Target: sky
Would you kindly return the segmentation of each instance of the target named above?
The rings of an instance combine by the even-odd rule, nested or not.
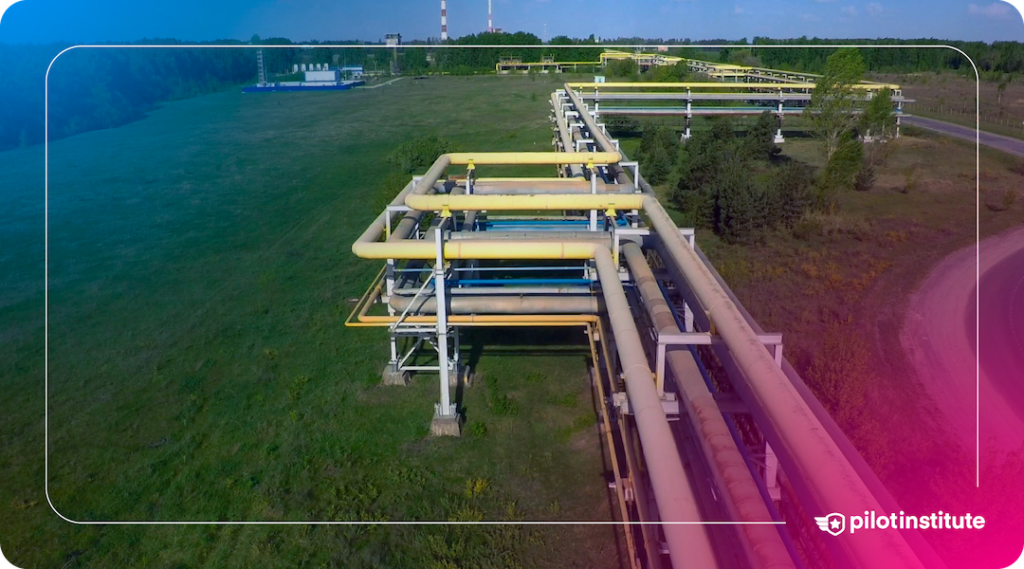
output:
[[[1024,21],[1015,7],[998,0],[776,0],[769,2],[761,0],[493,0],[494,25],[508,31],[527,31],[544,38],[557,36],[614,38],[619,37],[714,39],[815,37],[842,38],[870,38],[883,37],[994,41],[1007,40],[1024,41]],[[262,37],[286,37],[294,41],[353,39],[378,42],[387,33],[399,33],[407,40],[439,36],[439,0],[102,0],[22,0],[13,4],[0,19],[0,43],[20,43],[127,41],[158,37],[195,41],[223,39],[249,40],[254,33]],[[449,34],[452,38],[485,30],[487,23],[487,0],[447,0]],[[0,9],[12,0],[0,1]]]

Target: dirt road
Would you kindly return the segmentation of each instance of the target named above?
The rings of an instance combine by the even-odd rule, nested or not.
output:
[[[920,381],[932,396],[967,450],[975,450],[979,433],[982,452],[1018,448],[1024,440],[1024,411],[1021,393],[1024,371],[1012,365],[1021,359],[1020,348],[1012,337],[1013,329],[1024,326],[1024,322],[1017,322],[1016,307],[1024,302],[1019,284],[1024,274],[1024,228],[1019,228],[981,241],[979,258],[973,245],[949,256],[935,268],[911,297],[900,341]],[[974,349],[975,331],[976,269],[979,265],[981,274],[980,327],[981,364],[979,373]]]
[[[978,142],[982,145],[987,146],[1018,156],[1024,156],[1024,140],[1016,139],[983,131],[979,132],[972,128],[928,118],[913,116],[907,116],[902,119],[903,124],[921,127],[972,142]]]

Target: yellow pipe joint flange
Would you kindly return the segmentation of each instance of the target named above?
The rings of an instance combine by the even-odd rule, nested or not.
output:
[[[440,217],[444,218],[448,218],[452,217],[451,211],[447,205],[444,205],[440,213]]]

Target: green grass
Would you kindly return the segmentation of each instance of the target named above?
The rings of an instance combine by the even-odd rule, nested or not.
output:
[[[550,151],[548,96],[564,78],[483,77],[403,80],[385,89],[339,93],[220,94],[170,104],[137,123],[62,140],[50,146],[49,493],[61,514],[78,520],[296,520],[609,519],[610,509],[585,369],[586,347],[578,330],[542,335],[467,334],[462,340],[475,348],[483,379],[464,393],[468,436],[457,440],[426,437],[436,395],[436,377],[418,375],[408,389],[378,386],[387,351],[384,330],[343,328],[349,298],[360,296],[380,265],[355,259],[348,248],[372,217],[375,185],[391,171],[384,157],[408,138],[433,133],[474,151]],[[616,529],[595,527],[470,527],[296,526],[200,527],[72,526],[49,511],[43,491],[42,148],[35,147],[0,154],[6,197],[0,218],[5,285],[0,293],[0,384],[8,395],[2,405],[0,537],[6,556],[20,566],[291,567],[617,567]],[[487,480],[485,490],[466,496],[466,480]],[[520,351],[501,352],[511,339]]]

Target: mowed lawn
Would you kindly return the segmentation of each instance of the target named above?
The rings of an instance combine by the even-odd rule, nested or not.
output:
[[[471,434],[456,440],[427,437],[437,391],[436,376],[420,375],[405,389],[378,385],[387,354],[385,330],[344,328],[352,297],[360,297],[381,264],[355,259],[349,247],[373,217],[373,194],[393,168],[384,159],[399,143],[422,135],[439,135],[466,150],[551,151],[548,98],[561,79],[540,77],[408,78],[379,89],[353,92],[242,94],[239,90],[168,104],[140,122],[60,140],[50,147],[49,224],[49,490],[60,514],[79,521],[130,520],[609,520],[611,508],[586,367],[589,352],[582,331],[464,335],[464,342],[479,351],[482,376],[464,395]],[[6,557],[22,567],[266,567],[617,567],[620,547],[619,531],[609,526],[79,526],[59,520],[44,495],[43,163],[41,146],[0,153],[4,181],[0,206],[0,379],[4,394],[0,416],[0,544]]]

